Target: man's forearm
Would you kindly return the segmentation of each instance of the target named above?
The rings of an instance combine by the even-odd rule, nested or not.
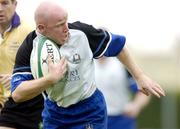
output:
[[[53,83],[47,78],[49,77],[44,77],[37,79],[33,80],[25,81],[20,84],[12,93],[12,98],[13,98],[15,102],[21,102],[32,99],[33,98],[42,93],[44,90],[53,85]]]
[[[144,73],[143,72],[135,62],[134,59],[133,59],[128,51],[128,50],[125,45],[124,47],[120,53],[119,53],[117,57],[121,62],[121,63],[125,65],[125,66],[131,74],[137,81],[139,77],[140,76],[142,76],[140,75]]]

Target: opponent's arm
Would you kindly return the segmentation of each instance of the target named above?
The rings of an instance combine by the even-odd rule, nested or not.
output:
[[[137,92],[134,97],[133,100],[126,105],[123,111],[123,114],[130,117],[135,118],[136,118],[143,109],[144,107],[148,105],[149,102],[151,97],[149,96],[144,95],[142,92]]]

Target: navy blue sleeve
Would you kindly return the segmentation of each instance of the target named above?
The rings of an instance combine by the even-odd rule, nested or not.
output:
[[[126,41],[126,38],[123,36],[112,34],[112,38],[110,44],[109,44],[107,49],[104,54],[104,55],[108,57],[117,56],[124,46]]]
[[[125,42],[125,37],[123,36],[116,35],[112,34],[108,31],[102,28],[98,29],[95,28],[91,25],[86,24],[78,21],[79,22],[76,22],[69,24],[69,28],[72,29],[76,29],[80,30],[85,33],[86,37],[87,36],[92,53],[94,58],[98,58],[104,55],[107,56],[115,56],[121,51],[124,46]]]
[[[21,73],[23,74],[19,73],[17,74],[13,74],[11,81],[11,92],[13,92],[20,83],[24,81],[31,80],[33,79],[33,77],[31,73]]]
[[[136,82],[133,78],[131,74],[126,70],[129,83],[129,87],[130,89],[133,93],[137,93],[139,91],[138,86]]]

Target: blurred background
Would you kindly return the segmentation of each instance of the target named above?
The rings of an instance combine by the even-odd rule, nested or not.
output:
[[[108,29],[113,33],[116,33],[121,35],[125,35],[127,39],[127,44],[132,54],[142,68],[148,75],[159,83],[164,88],[166,92],[166,96],[160,99],[153,97],[149,105],[145,108],[141,114],[138,119],[138,125],[139,129],[180,129],[180,15],[179,17],[180,10],[179,6],[180,2],[179,0],[53,0],[58,2],[66,8],[69,13],[69,22],[71,22],[79,20],[86,23],[94,25],[96,27],[104,27]],[[39,3],[44,0],[18,0],[18,4],[17,9],[18,13],[22,16],[34,26],[33,14],[35,9]]]

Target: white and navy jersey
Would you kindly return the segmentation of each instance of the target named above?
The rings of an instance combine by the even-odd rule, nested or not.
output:
[[[94,70],[94,65],[93,58],[98,58],[103,55],[108,56],[115,56],[121,51],[124,46],[125,42],[125,37],[123,36],[115,35],[103,29],[97,29],[90,25],[85,24],[80,22],[75,22],[69,25],[69,30],[70,36],[67,42],[59,48],[60,54],[65,57],[68,62],[68,75],[57,84],[52,87],[48,88],[46,91],[50,100],[57,103],[58,106],[67,107],[89,97],[93,94],[96,89]],[[40,35],[36,35],[35,31],[30,33],[20,48],[17,54],[15,67],[12,79],[12,92],[22,81],[34,79],[33,78],[30,68],[30,58],[31,52],[36,43],[38,43],[38,39]]]

